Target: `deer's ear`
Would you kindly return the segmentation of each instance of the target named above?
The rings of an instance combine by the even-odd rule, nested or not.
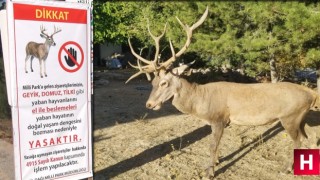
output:
[[[185,65],[182,65],[182,66],[174,68],[173,70],[172,68],[172,73],[176,75],[180,75],[189,67]]]
[[[177,75],[180,75],[185,72],[185,70],[189,68],[195,61],[192,62],[187,64],[185,64],[180,66],[173,69],[172,70],[173,73]]]
[[[45,35],[41,34],[40,35],[42,38],[46,38]]]

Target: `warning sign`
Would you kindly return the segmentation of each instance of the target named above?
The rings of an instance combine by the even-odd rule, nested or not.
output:
[[[71,72],[70,73],[78,71],[81,67],[84,61],[84,55],[83,51],[81,47],[78,43],[71,41],[63,44],[60,49],[58,54],[59,62],[60,66],[67,72]]]
[[[8,43],[10,68],[11,96],[12,117],[14,136],[15,178],[20,180],[29,179],[57,179],[61,180],[76,179],[81,179],[92,177],[92,157],[91,102],[91,82],[90,75],[91,71],[90,52],[90,9],[88,4],[69,3],[60,1],[13,1],[7,1],[7,17],[8,33]]]

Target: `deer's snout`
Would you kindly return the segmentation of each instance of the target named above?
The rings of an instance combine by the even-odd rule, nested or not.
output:
[[[161,103],[157,103],[152,101],[147,101],[146,106],[146,108],[154,110],[159,110],[161,107]]]
[[[151,109],[152,109],[153,105],[153,103],[149,101],[146,103],[146,108]]]

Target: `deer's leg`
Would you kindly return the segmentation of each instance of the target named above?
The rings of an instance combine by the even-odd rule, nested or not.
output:
[[[27,62],[30,57],[30,55],[26,55],[25,62],[25,73],[28,73],[27,66]]]
[[[207,177],[213,177],[215,172],[214,167],[216,163],[218,160],[218,146],[220,142],[223,132],[225,126],[223,122],[223,121],[219,122],[215,122],[211,123],[212,135],[212,139],[210,147],[211,161],[209,166],[206,171],[207,171],[206,173]]]
[[[299,149],[301,146],[304,135],[301,128],[301,124],[307,112],[308,111],[304,111],[299,113],[299,112],[295,114],[285,118],[281,118],[281,123],[285,129],[292,139],[294,143],[294,149]],[[291,151],[291,157],[288,157],[288,161],[287,163],[284,171],[288,173],[288,172],[292,171],[293,163],[293,151]]]
[[[45,77],[47,77],[46,68],[46,60],[43,60],[44,69],[44,73]]]
[[[41,59],[39,59],[40,69],[40,77],[43,78],[42,70],[42,66],[43,60]]]
[[[32,62],[34,58],[34,56],[31,56],[30,61],[30,67],[32,73],[33,71]]]

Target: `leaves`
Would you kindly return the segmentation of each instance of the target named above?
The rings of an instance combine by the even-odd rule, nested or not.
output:
[[[320,8],[319,3],[258,1],[254,2],[239,1],[235,2],[222,1],[216,2],[202,2],[198,1],[194,2],[186,1],[182,2],[156,1],[129,2],[113,1],[109,2],[95,1],[94,16],[94,39],[95,43],[111,42],[121,44],[127,44],[127,38],[132,37],[136,49],[147,47],[153,52],[153,42],[147,31],[147,22],[149,21],[151,30],[155,35],[159,35],[163,30],[164,24],[168,23],[167,31],[165,37],[161,42],[162,57],[170,57],[171,53],[168,47],[168,39],[172,40],[175,49],[181,48],[185,41],[186,36],[184,31],[176,20],[177,17],[186,24],[190,25],[196,21],[202,14],[207,5],[209,8],[209,15],[205,21],[194,33],[191,44],[187,51],[193,56],[184,56],[183,58],[194,58],[194,53],[210,66],[220,66],[227,63],[234,68],[244,68],[247,73],[252,76],[269,71],[268,62],[273,55],[283,76],[289,76],[292,71],[303,66],[315,67],[319,65],[320,37]]]

